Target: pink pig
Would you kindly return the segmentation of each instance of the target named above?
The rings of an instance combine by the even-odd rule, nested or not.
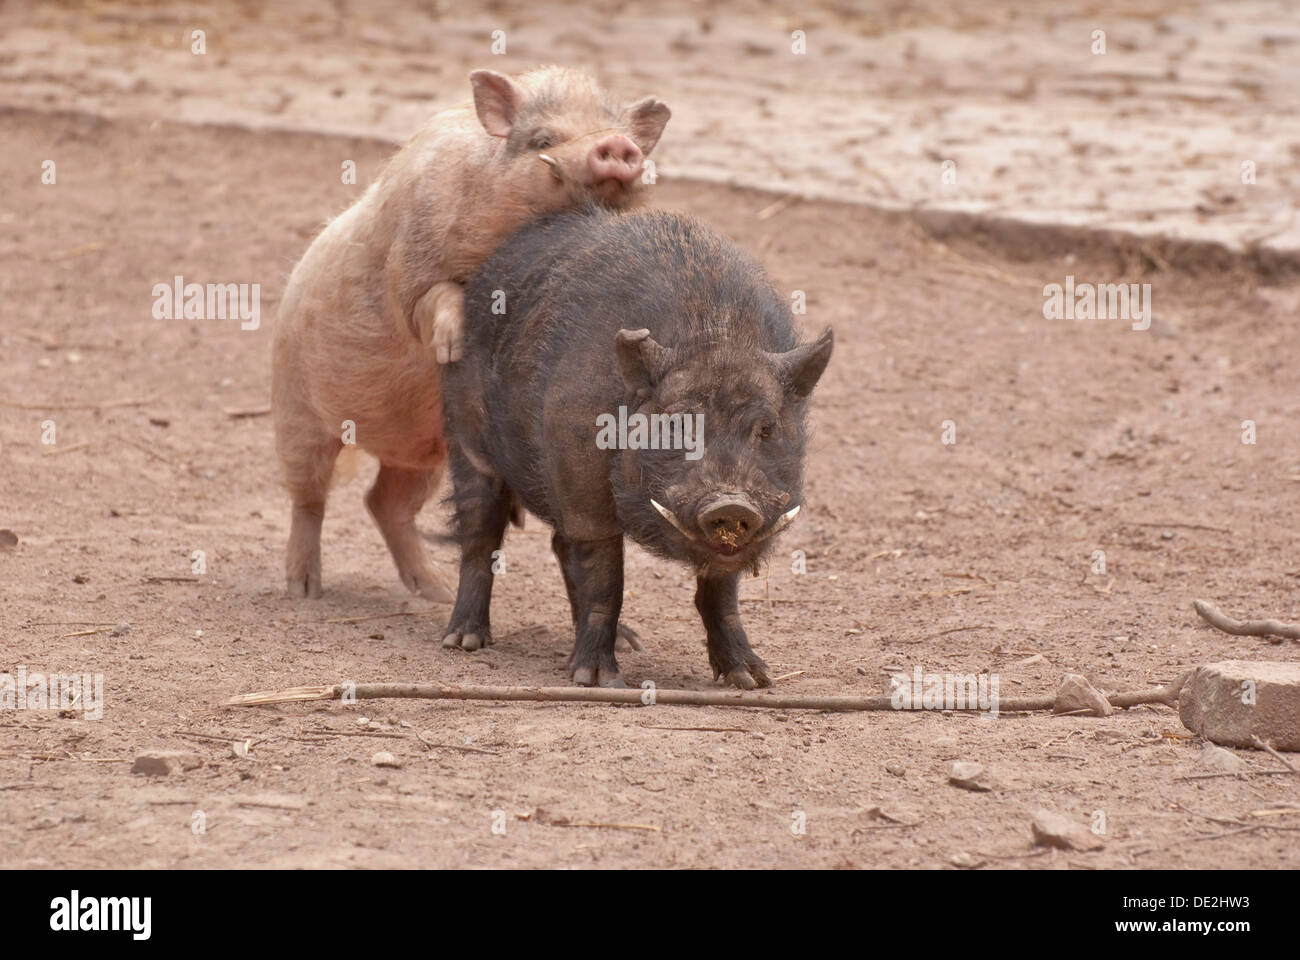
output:
[[[661,100],[645,98],[618,109],[588,75],[548,66],[513,78],[483,69],[470,74],[474,100],[438,114],[396,155],[363,197],[323,229],[292,272],[279,312],[272,353],[272,400],[277,448],[293,504],[286,567],[288,594],[317,598],[321,592],[320,533],[335,462],[347,438],[380,460],[378,477],[365,498],[407,588],[434,601],[451,602],[454,591],[425,555],[414,518],[438,486],[446,464],[439,364],[456,361],[462,353],[462,284],[508,234],[537,216],[588,203],[623,209],[641,192],[643,162],[659,139],[671,112]]]

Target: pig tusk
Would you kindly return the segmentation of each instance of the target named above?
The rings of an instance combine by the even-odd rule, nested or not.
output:
[[[797,505],[789,511],[781,516],[773,526],[767,531],[755,538],[754,542],[759,542],[768,538],[778,533],[787,527],[795,518],[800,511],[801,506]]]
[[[685,528],[678,520],[673,513],[651,498],[650,502],[656,511],[676,529],[683,535],[691,540],[699,540],[698,536]]]

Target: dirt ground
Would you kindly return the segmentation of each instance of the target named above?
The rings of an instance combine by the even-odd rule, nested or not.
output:
[[[100,721],[21,710],[0,717],[0,858],[9,866],[952,866],[1297,866],[1300,853],[1289,832],[1263,830],[1211,840],[1227,820],[1296,800],[1296,786],[1263,754],[1240,752],[1255,776],[1201,779],[1200,747],[1167,708],[1138,708],[1107,718],[938,714],[805,714],[709,709],[386,701],[222,708],[232,693],[347,679],[542,685],[560,683],[571,638],[560,578],[539,523],[511,535],[494,605],[495,646],[469,655],[436,643],[446,610],[407,599],[360,500],[374,464],[335,490],[325,528],[325,599],[294,603],[280,594],[287,516],[267,418],[233,419],[223,411],[266,403],[270,322],[246,332],[233,321],[155,321],[151,285],[170,276],[266,279],[265,316],[313,231],[354,195],[336,176],[342,158],[356,159],[364,185],[388,148],[358,140],[7,111],[3,182],[14,184],[0,222],[0,384],[0,520],[20,541],[0,554],[0,626],[7,670],[103,673],[106,705]],[[1289,326],[1300,300],[1295,277],[1268,282],[1244,270],[1097,254],[996,255],[978,235],[937,239],[903,216],[808,201],[760,220],[770,194],[663,182],[655,202],[702,217],[762,257],[779,288],[808,291],[807,330],[835,325],[837,352],[816,397],[805,516],[791,529],[765,578],[743,585],[750,636],[790,692],[881,693],[888,669],[999,673],[1004,696],[1051,692],[1062,672],[1083,672],[1105,689],[1146,687],[1211,659],[1294,657],[1294,648],[1220,635],[1196,621],[1189,601],[1203,595],[1243,613],[1296,617],[1292,540],[1300,453],[1292,378],[1300,350]],[[629,681],[700,690],[712,686],[686,572],[631,551],[625,617],[646,635],[647,652],[621,656]],[[1158,305],[1151,331],[1133,332],[1126,321],[1044,321],[1042,285],[1069,272],[1101,281],[1144,276]],[[1103,851],[1069,854],[1030,846],[1029,815],[1039,806],[1109,825]],[[157,781],[128,772],[137,750],[150,746],[194,750],[202,767]],[[946,763],[957,758],[988,764],[999,789],[977,794],[946,785]],[[43,155],[60,156],[58,186],[29,185]],[[795,576],[785,556],[806,550],[807,573]],[[399,770],[372,766],[377,749],[395,754]],[[1242,445],[1242,419],[1258,424],[1258,444]],[[191,576],[192,551],[206,551],[206,574]],[[1090,572],[1096,549],[1107,552],[1106,576]],[[956,444],[941,443],[942,421],[955,421]],[[443,509],[429,507],[425,527],[443,528]],[[40,443],[45,420],[55,421],[57,444]]]
[[[1297,647],[1215,633],[1190,608],[1201,596],[1240,616],[1300,619],[1293,531],[1300,525],[1300,401],[1295,392],[1300,265],[1294,253],[1296,157],[1288,83],[1294,26],[1254,0],[1221,17],[1213,3],[1094,2],[1075,20],[1022,4],[877,4],[848,30],[841,3],[812,4],[807,19],[833,70],[781,74],[769,49],[793,24],[775,4],[604,4],[620,17],[570,24],[545,3],[494,2],[472,18],[452,4],[348,4],[292,0],[259,15],[254,4],[8,4],[0,17],[0,672],[103,674],[104,717],[0,710],[0,864],[10,867],[592,867],[1140,868],[1300,867],[1298,781],[1262,752],[1236,751],[1247,772],[1223,777],[1169,708],[1144,706],[1103,718],[947,713],[844,713],[401,700],[225,708],[232,694],[340,680],[559,686],[572,639],[561,577],[540,522],[510,532],[493,608],[494,646],[471,654],[439,646],[448,610],[408,596],[362,503],[375,463],[335,487],[324,527],[324,598],[286,600],[281,576],[289,516],[267,416],[270,331],[287,275],[318,229],[360,194],[399,140],[461,85],[485,31],[503,23],[514,40],[500,70],[551,59],[591,68],[629,94],[660,93],[674,105],[651,203],[698,216],[761,258],[779,291],[807,293],[806,335],[834,326],[836,353],[813,399],[805,510],[741,603],[752,642],[792,694],[882,694],[893,672],[997,673],[1002,697],[1050,694],[1070,671],[1109,691],[1163,684],[1197,664],[1225,659],[1295,660]],[[628,683],[713,690],[689,572],[629,549],[624,614],[648,649],[619,655]],[[179,274],[189,282],[260,283],[262,322],[155,319],[153,287]],[[1151,283],[1152,321],[1044,319],[1044,285],[1078,281]],[[1178,63],[1096,65],[1081,80],[1059,50],[1098,17],[1133,58],[1148,40]],[[1031,845],[1030,816],[1041,807],[1105,828],[1103,849],[1068,853]],[[923,167],[960,145],[977,190],[943,201]],[[1136,220],[1183,238],[1218,236],[1244,256],[1178,242],[1101,235],[1059,225],[1125,226]],[[201,765],[162,779],[129,773],[139,751],[189,750]],[[1226,188],[1249,141],[1270,173],[1255,192]],[[973,793],[947,783],[952,760],[986,764],[995,789]],[[212,55],[197,72],[178,40],[196,18],[208,25]],[[1017,222],[862,207],[816,197],[833,192],[849,200],[1008,216]],[[1141,149],[1128,153],[1089,134],[1110,122]],[[1016,148],[1034,159],[995,177],[996,156]],[[446,509],[432,502],[420,521],[431,535],[446,529]],[[1063,140],[1044,119],[1073,111],[1080,124]],[[454,570],[454,549],[431,543],[437,561]],[[339,182],[344,160],[357,162],[357,184]],[[57,160],[57,183],[40,183],[47,159]]]
[[[403,143],[434,109],[465,98],[468,71],[488,65],[511,72],[549,61],[579,66],[632,97],[654,92],[672,106],[675,117],[655,156],[665,175],[898,209],[923,207],[1218,241],[1237,249],[1300,249],[1300,20],[1289,0],[829,0],[596,0],[578,6],[533,0],[279,0],[272,4],[210,0],[11,1],[0,6],[0,104],[131,117],[367,136]],[[193,31],[203,30],[204,54],[193,53]],[[794,53],[794,31],[803,31],[804,53]],[[1241,177],[1247,161],[1257,173],[1247,185]]]

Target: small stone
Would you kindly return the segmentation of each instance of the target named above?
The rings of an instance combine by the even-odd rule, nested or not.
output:
[[[151,776],[165,776],[201,767],[202,762],[198,755],[190,751],[167,750],[147,750],[137,754],[130,772],[134,774],[141,774]]]
[[[1219,745],[1237,747],[1255,747],[1254,736],[1271,744],[1277,750],[1300,751],[1300,663],[1257,661],[1225,661],[1198,667],[1180,692],[1179,711],[1181,720],[1188,729]]]
[[[1094,734],[1094,738],[1101,741],[1116,742],[1132,739],[1132,735],[1122,729],[1112,728],[1098,728]]]
[[[123,622],[115,626],[110,632],[110,636],[114,637],[118,637],[126,635],[130,633],[131,628],[129,623]]]
[[[950,862],[955,866],[962,869],[974,869],[984,865],[988,861],[976,857],[966,852],[960,852],[950,857]]]
[[[1063,677],[1062,683],[1057,693],[1053,712],[1058,714],[1082,710],[1087,710],[1093,716],[1109,716],[1114,709],[1107,700],[1084,676],[1077,674],[1068,674]]]
[[[904,764],[898,761],[888,761],[885,765],[886,772],[896,777],[904,777],[906,770]]]
[[[371,761],[373,765],[380,767],[393,768],[399,768],[403,765],[391,752],[383,751],[379,751],[374,754]]]
[[[1034,812],[1032,822],[1033,842],[1039,846],[1049,846],[1067,850],[1082,851],[1098,850],[1104,847],[1104,841],[1085,826],[1065,816],[1040,808]]]
[[[948,774],[948,782],[956,787],[975,792],[990,792],[993,788],[992,779],[984,765],[976,762],[962,761],[954,761],[949,765]]]
[[[19,540],[16,534],[11,530],[3,527],[0,531],[0,548],[12,548],[18,545]]]
[[[1203,747],[1200,756],[1200,762],[1202,766],[1215,772],[1230,773],[1240,773],[1246,768],[1245,762],[1234,754],[1223,748],[1207,742]]]

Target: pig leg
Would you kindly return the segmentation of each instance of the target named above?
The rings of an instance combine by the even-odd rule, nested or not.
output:
[[[314,437],[295,420],[290,409],[277,410],[277,448],[283,466],[286,484],[292,499],[291,527],[286,558],[286,580],[288,597],[319,598],[322,592],[320,538],[326,500],[335,462],[342,446],[341,439],[333,436]]]
[[[415,517],[440,481],[445,458],[436,469],[428,470],[409,470],[382,464],[375,482],[365,497],[366,505],[379,528],[392,555],[403,583],[413,592],[434,602],[451,603],[453,594],[443,578],[428,562],[415,526]]]
[[[513,495],[498,478],[486,476],[475,469],[459,449],[452,447],[451,466],[454,481],[455,529],[461,548],[461,562],[456,602],[442,641],[444,648],[459,648],[472,651],[490,643],[490,600],[494,580],[493,553],[500,548],[505,530],[515,506]]]
[[[740,619],[738,604],[738,573],[720,578],[697,577],[697,589],[695,603],[706,629],[708,654],[715,681],[721,676],[730,684],[743,689],[752,689],[756,686],[766,687],[772,685],[767,666],[751,648]]]
[[[576,638],[574,647],[567,664],[568,673],[574,683],[584,686],[625,687],[615,655],[615,642],[623,592],[623,540],[621,535],[600,541],[578,541],[567,539],[557,533],[553,538],[553,548],[560,563],[574,618]]]
[[[566,542],[558,533],[552,536],[552,547],[559,561],[571,607],[571,614],[575,630],[578,624],[578,612],[575,599],[575,587],[565,558]],[[616,630],[616,650],[624,651],[631,650],[643,652],[645,648],[637,631],[620,621]]]
[[[419,340],[434,350],[437,362],[441,364],[458,361],[463,354],[463,288],[453,280],[434,284],[415,305],[412,316],[412,325]]]

